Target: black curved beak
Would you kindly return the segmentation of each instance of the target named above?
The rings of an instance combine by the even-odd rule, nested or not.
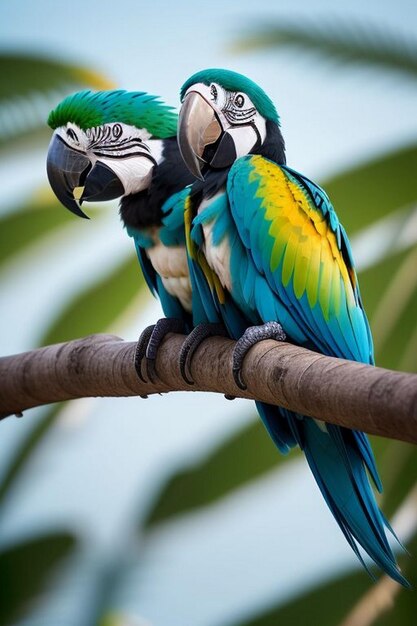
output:
[[[86,155],[69,147],[60,136],[54,134],[51,141],[48,151],[47,160],[47,174],[51,187],[59,201],[68,209],[76,215],[84,218],[89,219],[87,215],[82,211],[76,198],[80,196],[80,187],[82,187],[86,177],[91,168],[91,163]]]
[[[81,204],[85,201],[102,201],[111,200],[124,195],[125,191],[122,183],[116,174],[109,166],[97,160],[93,166],[90,159],[83,153],[70,148],[59,135],[54,135],[48,151],[47,162],[47,172],[49,181],[55,194],[62,204],[76,215],[89,219],[87,215],[81,210]]]
[[[89,173],[85,181],[84,189],[80,201],[103,201],[115,199],[125,194],[125,191],[123,185],[118,177],[112,169],[105,164],[99,161],[97,161]]]
[[[199,179],[204,180],[202,173],[202,167],[206,162],[203,157],[206,147],[217,142],[222,133],[222,128],[215,111],[209,103],[197,92],[191,91],[185,98],[179,115],[178,134],[178,143],[180,151],[184,161],[191,173]]]

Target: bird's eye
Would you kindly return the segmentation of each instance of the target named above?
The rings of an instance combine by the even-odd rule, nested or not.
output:
[[[121,125],[116,123],[113,127],[112,133],[114,138],[117,139],[122,135],[122,127]]]
[[[211,84],[210,87],[210,94],[214,101],[216,101],[218,96],[218,92],[216,86],[213,84]]]
[[[244,96],[242,94],[238,94],[235,98],[234,102],[235,104],[238,108],[242,108],[244,106],[245,100]]]
[[[72,128],[68,128],[70,129],[67,129],[66,133],[69,138],[75,142],[78,142],[78,138],[76,133],[75,132]]]

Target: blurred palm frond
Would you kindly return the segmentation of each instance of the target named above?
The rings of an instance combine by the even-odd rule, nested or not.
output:
[[[320,20],[302,17],[303,20],[282,22],[272,26],[267,25],[252,29],[251,33],[236,40],[231,49],[238,53],[263,49],[283,49],[288,48],[307,54],[313,53],[322,59],[341,62],[347,64],[368,65],[396,75],[401,75],[415,80],[417,76],[417,40],[405,34],[361,21],[342,22],[325,18]]]

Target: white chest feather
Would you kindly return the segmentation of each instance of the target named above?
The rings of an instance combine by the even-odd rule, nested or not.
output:
[[[213,245],[213,233],[214,221],[203,225],[204,242],[203,247],[207,262],[211,268],[217,275],[223,287],[230,291],[232,290],[232,283],[230,271],[230,265],[231,253],[229,239],[227,234],[218,245]],[[220,195],[224,192],[220,192],[212,198],[208,200],[203,200],[198,209],[199,214]]]
[[[191,286],[189,276],[186,252],[185,247],[181,246],[166,247],[158,239],[154,245],[146,250],[147,255],[151,262],[155,270],[161,277],[164,286],[169,294],[179,299],[184,309],[190,312],[192,304]]]

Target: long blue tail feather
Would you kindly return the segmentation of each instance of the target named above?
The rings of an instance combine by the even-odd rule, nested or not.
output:
[[[323,494],[338,523],[353,548],[352,543],[359,543],[377,565],[399,583],[407,587],[409,583],[400,573],[385,533],[386,521],[378,507],[367,476],[364,462],[359,450],[354,448],[349,441],[345,444],[344,435],[351,433],[339,427],[327,425],[325,433],[311,418],[305,418],[298,422],[302,431],[303,449],[310,467]]]
[[[364,433],[360,431],[351,431],[355,439],[361,455],[365,464],[378,492],[382,493],[383,489],[382,485],[376,466],[374,455],[368,439]]]
[[[387,539],[386,528],[396,540],[397,538],[382,512],[378,508],[366,470],[368,470],[378,489],[381,485],[373,455],[365,434],[329,424],[319,426],[314,419],[297,414],[282,408],[260,403],[256,403],[262,419],[271,437],[279,449],[284,452],[297,444],[301,447],[320,490],[335,519],[352,549],[372,578],[375,578],[365,563],[359,548],[360,545],[379,567],[399,583],[406,587],[410,586],[399,570],[393,553]]]

